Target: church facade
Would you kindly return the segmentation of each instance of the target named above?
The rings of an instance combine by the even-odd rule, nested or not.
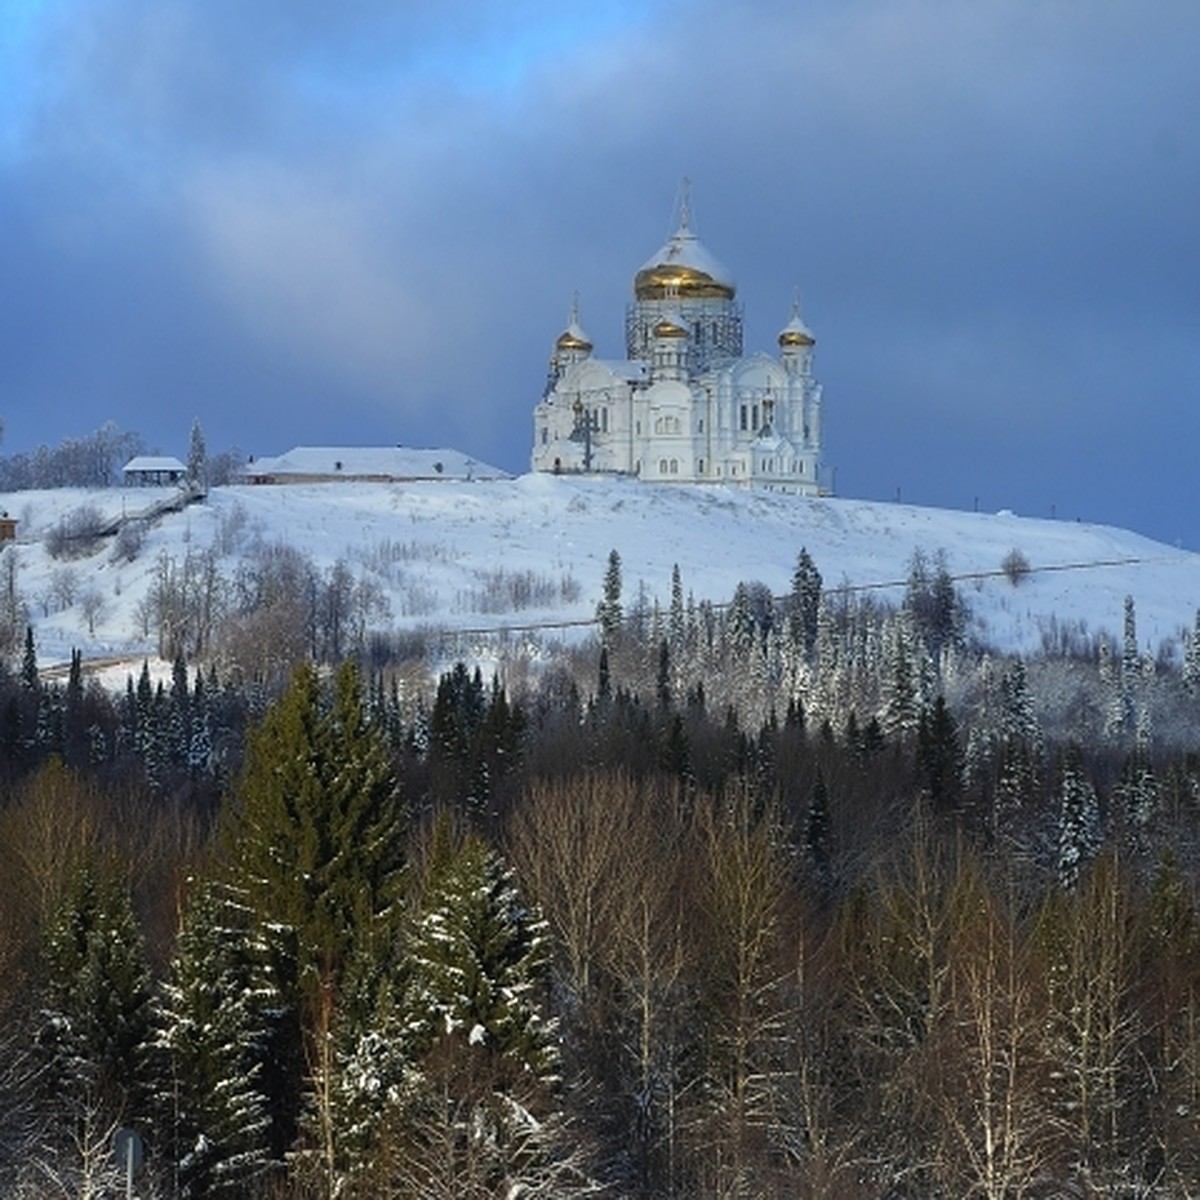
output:
[[[634,298],[625,315],[626,358],[601,359],[580,324],[577,306],[573,304],[567,327],[555,341],[544,394],[534,410],[533,470],[558,473],[621,473],[656,482],[715,483],[808,495],[821,494],[821,388],[811,374],[815,338],[800,317],[797,305],[778,337],[779,355],[743,354],[743,316],[732,277],[695,237],[685,196],[677,232],[634,276]]]

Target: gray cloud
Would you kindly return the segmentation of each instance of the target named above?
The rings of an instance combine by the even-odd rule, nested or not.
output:
[[[1007,0],[953,7],[922,0],[595,5],[584,18],[541,2],[463,13],[433,4],[110,0],[103,6],[60,2],[41,50],[22,135],[0,160],[0,252],[21,283],[0,299],[0,404],[9,448],[80,432],[110,417],[166,446],[181,441],[198,413],[211,441],[271,453],[298,441],[448,442],[517,470],[524,466],[547,353],[576,287],[598,351],[618,356],[632,273],[665,236],[679,176],[692,175],[699,234],[738,277],[751,347],[769,349],[799,285],[826,389],[829,451],[843,493],[987,507],[1103,519],[1200,545],[1190,520],[1188,447],[1200,434],[1196,412],[1200,169],[1192,63],[1200,50],[1200,16],[1183,0],[1141,7]]]

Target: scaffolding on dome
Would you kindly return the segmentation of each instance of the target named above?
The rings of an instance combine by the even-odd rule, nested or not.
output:
[[[742,357],[743,351],[743,307],[726,300],[708,301],[693,300],[674,305],[661,301],[638,301],[627,306],[625,318],[626,357],[631,360],[648,361],[652,358],[654,327],[667,312],[674,308],[684,317],[689,329],[687,367],[690,375],[699,374],[723,360]]]

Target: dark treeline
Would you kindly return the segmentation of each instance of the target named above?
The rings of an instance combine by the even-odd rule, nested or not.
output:
[[[79,661],[61,685],[39,681],[31,652],[0,684],[0,1191],[15,1197],[124,1194],[112,1136],[126,1126],[145,1139],[140,1196],[385,1197],[745,1196],[882,1197],[1191,1196],[1200,1184],[1200,960],[1196,655],[1172,662],[1139,654],[1131,602],[1123,647],[1095,643],[1027,661],[994,657],[971,641],[969,615],[940,563],[916,560],[905,603],[895,611],[828,591],[803,553],[789,598],[747,583],[721,611],[689,601],[677,573],[668,609],[622,603],[619,558],[611,557],[596,640],[512,689],[459,663],[426,692],[415,673],[301,665],[275,694],[232,669],[191,669],[181,657],[161,687],[144,671],[116,698],[84,683]]]

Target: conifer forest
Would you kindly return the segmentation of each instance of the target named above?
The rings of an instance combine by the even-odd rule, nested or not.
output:
[[[375,643],[355,659],[295,657],[286,670],[264,673],[229,655],[176,663],[160,681],[145,666],[114,694],[88,678],[78,655],[62,680],[40,676],[31,632],[0,676],[0,1194],[6,1197],[504,1200],[590,1196],[917,1200],[1200,1195],[1200,624],[1176,658],[1144,655],[1130,598],[1121,642],[1066,629],[1035,655],[1008,657],[969,640],[966,604],[938,559],[916,555],[902,604],[828,586],[803,550],[787,596],[748,581],[721,607],[691,601],[677,570],[664,607],[624,596],[617,550],[602,581],[594,634],[541,649],[521,671],[475,647]]]

